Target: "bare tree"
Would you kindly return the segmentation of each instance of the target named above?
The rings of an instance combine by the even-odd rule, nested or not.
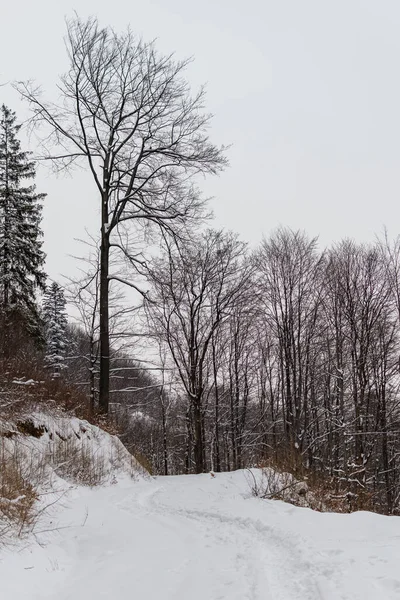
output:
[[[310,370],[312,347],[311,341],[316,334],[318,310],[320,299],[319,275],[321,270],[322,260],[316,249],[316,239],[309,239],[301,232],[279,229],[268,240],[264,240],[259,251],[255,254],[255,260],[259,273],[259,294],[268,327],[278,341],[278,345],[281,388],[281,409],[287,443],[293,449],[300,451],[305,447],[306,442],[309,414],[308,405],[311,400],[312,390],[312,379]]]
[[[44,157],[53,161],[60,167],[68,167],[82,159],[86,161],[97,190],[101,209],[100,262],[100,408],[108,412],[110,382],[109,289],[111,280],[123,281],[141,293],[139,285],[110,272],[110,252],[117,252],[139,271],[143,265],[143,257],[132,254],[123,240],[127,230],[137,236],[139,232],[153,227],[175,236],[179,229],[203,214],[204,203],[193,184],[193,177],[198,174],[218,173],[226,163],[221,150],[210,143],[207,136],[210,115],[203,113],[204,89],[192,96],[188,84],[182,76],[189,61],[177,62],[171,57],[157,54],[153,43],[147,44],[135,38],[130,31],[120,35],[110,28],[100,28],[96,19],[85,21],[75,18],[67,23],[68,31],[66,42],[70,66],[59,85],[61,99],[58,104],[43,101],[39,90],[29,84],[18,84],[17,88],[30,105],[33,112],[33,124],[45,124]]]
[[[189,414],[193,416],[194,439],[194,456],[197,473],[205,469],[204,453],[203,402],[207,388],[213,381],[211,370],[211,352],[213,335],[227,318],[242,287],[249,276],[241,265],[244,247],[236,235],[210,230],[182,248],[167,244],[167,255],[161,260],[155,261],[152,271],[152,284],[151,302],[147,303],[147,311],[152,329],[168,347],[189,401]]]
[[[359,485],[365,487],[367,475],[367,466],[375,451],[376,440],[377,436],[371,435],[386,418],[383,412],[387,390],[389,366],[393,349],[393,305],[391,304],[390,291],[385,273],[385,263],[378,247],[358,246],[351,241],[344,241],[331,252],[330,263],[336,277],[336,293],[340,301],[341,327],[335,331],[336,342],[340,339],[340,346],[344,343],[347,350],[347,363],[351,368],[348,379],[348,397],[353,402],[353,409],[349,419],[354,428],[354,448],[348,450],[348,477]],[[338,379],[342,387],[342,376]],[[382,372],[387,374],[382,379]]]

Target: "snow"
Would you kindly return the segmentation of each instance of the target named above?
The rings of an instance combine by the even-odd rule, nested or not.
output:
[[[33,472],[30,478],[35,485],[40,484],[41,489],[48,490],[50,485],[54,490],[54,482],[57,482],[56,488],[70,478],[80,463],[91,462],[93,470],[97,470],[98,480],[104,482],[111,481],[119,471],[137,477],[142,476],[144,471],[117,437],[86,421],[57,411],[50,413],[34,411],[24,415],[20,415],[16,423],[0,420],[1,450],[4,456],[18,456],[20,462],[25,462],[26,468]],[[36,437],[21,432],[29,433],[33,427],[36,431]],[[39,477],[35,477],[35,471],[42,471]]]
[[[15,379],[11,382],[15,385],[22,385],[33,386],[37,384],[38,382],[34,380],[30,379],[26,380],[25,378],[18,378],[20,379]]]
[[[142,412],[142,411],[137,410],[131,413],[131,419],[134,421],[140,421],[148,423],[152,423],[156,420],[152,417]]]
[[[95,600],[103,598],[121,600],[389,600],[400,598],[400,518],[379,516],[371,513],[337,514],[320,513],[272,500],[263,500],[251,497],[247,472],[239,472],[211,475],[163,477],[134,481],[122,472],[115,484],[94,488],[76,486],[36,527],[35,535],[14,548],[1,551],[0,573],[2,597],[14,600]]]

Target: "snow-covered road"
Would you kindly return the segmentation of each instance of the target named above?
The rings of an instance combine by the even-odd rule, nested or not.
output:
[[[30,545],[0,552],[0,598],[10,600],[180,600],[391,600],[400,597],[400,518],[391,518],[365,513],[346,515],[323,514],[282,503],[251,498],[245,471],[235,473],[161,478],[137,482],[124,479],[113,485],[96,489],[76,488],[57,506],[50,522],[42,523],[44,528],[53,530],[37,533]]]

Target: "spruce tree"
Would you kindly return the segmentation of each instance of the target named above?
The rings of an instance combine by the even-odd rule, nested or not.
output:
[[[33,181],[36,175],[35,166],[28,153],[22,151],[18,137],[20,126],[16,122],[15,113],[3,105],[0,110],[0,303],[2,350],[5,357],[9,356],[12,330],[14,339],[17,330],[22,336],[28,334],[37,336],[40,329],[35,293],[37,288],[45,289],[45,274],[43,268],[45,256],[42,250],[41,211],[41,203],[46,194],[37,194]]]
[[[53,282],[46,290],[43,303],[43,318],[45,326],[45,332],[46,348],[45,361],[46,365],[51,371],[53,377],[59,377],[61,373],[66,367],[65,360],[65,356],[67,344],[67,328],[68,322],[66,312],[66,303],[64,291],[57,282]]]

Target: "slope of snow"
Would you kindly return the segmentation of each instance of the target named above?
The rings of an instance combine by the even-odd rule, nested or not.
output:
[[[0,419],[0,546],[14,542],[16,535],[23,536],[27,533],[46,527],[45,520],[51,513],[50,509],[59,503],[76,484],[91,486],[112,482],[121,474],[136,480],[149,476],[128,451],[117,437],[85,421],[71,416],[59,410],[55,410],[51,413],[35,412],[19,414],[11,420]]]
[[[4,598],[15,600],[95,600],[104,598],[118,600],[391,600],[400,597],[400,518],[364,513],[345,515],[321,513],[275,501],[266,501],[250,497],[246,472],[160,478],[135,482],[124,475],[117,483],[93,489],[76,487],[43,525],[29,545],[2,552],[0,566],[1,593]]]
[[[31,469],[33,477],[35,470],[46,470],[46,473],[41,473],[41,481],[56,477],[75,478],[77,466],[87,466],[90,462],[93,469],[98,471],[92,475],[98,479],[98,483],[112,479],[115,473],[121,470],[138,477],[145,471],[123,445],[117,436],[113,435],[90,423],[59,411],[51,413],[33,412],[26,415],[19,415],[12,423],[0,419],[1,450],[4,456],[18,456],[21,463],[25,463]]]

